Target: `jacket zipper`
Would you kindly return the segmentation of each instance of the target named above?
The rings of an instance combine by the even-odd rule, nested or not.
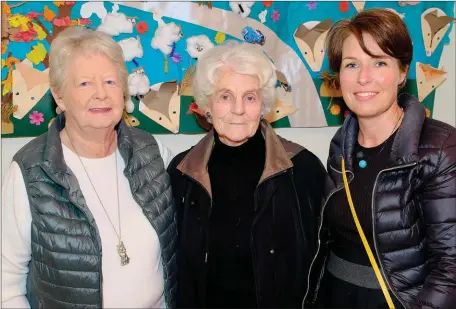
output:
[[[255,225],[255,224],[265,209],[265,207],[263,207],[255,218],[252,224],[250,234],[251,232],[251,239],[252,259],[252,263],[254,274],[255,289],[257,302],[257,306],[259,306],[260,302],[259,291],[258,282],[258,278],[255,260],[256,251],[255,250],[255,245],[253,235],[253,229]],[[257,191],[260,186],[268,180],[280,175],[286,173],[288,169],[279,172],[268,177],[259,183],[255,189],[254,198],[254,209],[257,209]]]
[[[318,227],[317,251],[313,259],[309,268],[307,282],[307,288],[302,303],[302,309],[306,308],[305,307],[305,301],[308,295],[310,288],[310,277],[312,269],[312,268],[319,253],[321,245],[321,238],[320,240],[321,229],[323,225],[324,215],[324,211],[327,204],[331,197],[336,193],[340,191],[345,187],[343,186],[335,188],[331,191],[322,208],[320,214],[321,218],[320,219],[319,229]],[[348,181],[349,183],[353,180],[354,176],[352,172],[347,170],[348,173],[349,171],[352,175],[352,178]],[[342,173],[331,166],[330,166],[333,170],[339,173]]]
[[[381,170],[377,175],[374,184],[372,194],[372,218],[373,236],[374,234],[373,240],[375,251],[380,267],[380,269],[389,289],[404,308],[407,308],[400,298],[398,296],[392,287],[388,277],[387,277],[383,267],[382,262],[379,256],[375,234],[375,191],[378,181],[379,176],[384,172],[396,170],[414,166],[418,164],[416,163],[410,163],[412,164],[408,164],[389,168]]]

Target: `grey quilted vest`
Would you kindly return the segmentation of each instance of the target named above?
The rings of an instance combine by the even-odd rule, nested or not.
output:
[[[27,297],[32,308],[102,308],[101,241],[96,223],[86,203],[75,176],[65,163],[59,133],[65,127],[65,118],[62,113],[55,120],[48,132],[33,140],[21,149],[12,159],[20,166],[27,190],[32,217],[31,236],[31,259],[27,283]],[[176,257],[177,229],[169,177],[166,171],[155,139],[149,133],[133,128],[128,128],[123,121],[117,126],[118,138],[118,148],[126,166],[123,174],[128,179],[133,196],[158,235],[161,248],[164,276],[164,285],[165,300],[168,308],[175,308],[175,299],[177,271]]]

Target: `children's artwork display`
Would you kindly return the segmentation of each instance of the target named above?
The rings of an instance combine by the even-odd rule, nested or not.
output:
[[[405,90],[418,98],[426,108],[428,117],[432,117],[436,89],[445,82],[448,74],[454,74],[454,65],[439,66],[444,46],[450,42],[449,34],[455,22],[454,1],[330,1],[275,2],[271,1],[227,2],[196,1],[192,2],[158,2],[140,1],[134,2],[56,1],[52,2],[28,1],[23,2],[7,1],[1,3],[2,25],[1,31],[2,137],[33,137],[44,133],[57,115],[56,106],[49,89],[48,71],[50,42],[65,28],[75,26],[91,28],[109,34],[122,48],[128,71],[129,96],[123,116],[128,125],[135,126],[152,133],[204,133],[203,112],[192,98],[192,85],[196,63],[202,53],[229,40],[258,44],[274,65],[277,75],[278,99],[265,117],[275,128],[298,127],[319,127],[340,125],[348,112],[340,91],[323,81],[321,74],[329,69],[325,41],[329,30],[336,21],[350,18],[358,12],[372,8],[386,8],[401,16],[408,28],[414,45],[414,54]]]

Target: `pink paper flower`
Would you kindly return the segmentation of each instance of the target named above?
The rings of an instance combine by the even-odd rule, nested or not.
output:
[[[41,113],[37,111],[33,111],[32,114],[29,115],[30,120],[30,124],[40,125],[44,120],[43,113]]]
[[[280,15],[278,11],[279,10],[273,10],[273,13],[271,17],[274,22],[276,22],[280,19]]]

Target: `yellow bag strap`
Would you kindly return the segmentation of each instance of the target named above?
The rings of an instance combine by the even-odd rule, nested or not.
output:
[[[367,254],[383,293],[388,305],[389,309],[393,309],[395,308],[389,292],[387,288],[371,249],[363,231],[356,213],[352,199],[346,174],[345,165],[345,161],[342,156],[342,173],[344,184],[345,189],[348,201],[354,221],[358,231]]]

